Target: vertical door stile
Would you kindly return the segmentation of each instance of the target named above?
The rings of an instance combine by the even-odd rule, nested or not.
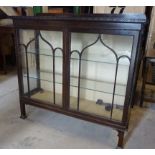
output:
[[[25,103],[22,102],[22,97],[24,94],[24,87],[23,80],[22,65],[22,61],[21,59],[22,55],[21,57],[20,44],[19,46],[20,42],[19,37],[20,37],[19,33],[19,29],[15,29],[15,49],[17,64],[18,80],[19,90],[20,106],[21,115],[20,117],[24,119],[25,117],[26,119],[26,117]]]
[[[129,108],[133,93],[132,95],[132,93],[134,85],[134,78],[133,74],[137,74],[135,72],[136,62],[137,50],[139,35],[139,33],[136,33],[133,37],[133,39],[132,52],[130,65],[128,79],[127,84],[127,88],[125,97],[124,106],[123,112],[122,123],[128,123],[129,115],[128,116],[129,112]]]
[[[36,65],[37,79],[37,89],[40,90],[41,89],[40,74],[40,56],[39,41],[39,30],[35,30],[35,42],[36,56],[35,54],[36,61]]]
[[[66,27],[63,31],[63,108],[67,110],[68,108],[69,110],[69,103],[70,99],[69,101],[70,95],[70,41],[71,43],[70,39],[71,41],[70,37],[71,39],[70,33]]]
[[[15,47],[16,55],[17,65],[18,77],[19,91],[20,99],[21,97],[24,93],[23,79],[22,68],[21,53],[19,45],[19,29],[15,29]]]

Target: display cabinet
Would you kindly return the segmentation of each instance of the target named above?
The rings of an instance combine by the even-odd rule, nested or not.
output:
[[[140,56],[140,49],[144,25],[146,19],[144,15],[124,14],[112,14],[101,15],[98,14],[94,15],[82,15],[78,16],[72,15],[54,15],[46,16],[24,17],[12,17],[14,24],[16,36],[16,51],[18,63],[18,68],[19,90],[20,98],[21,118],[26,118],[25,104],[28,104],[47,109],[92,122],[108,126],[118,131],[118,147],[123,147],[123,143],[124,133],[128,126],[130,111],[130,106],[133,100],[134,91],[138,69],[138,65]]]

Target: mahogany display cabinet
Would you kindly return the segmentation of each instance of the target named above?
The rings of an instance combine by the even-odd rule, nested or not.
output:
[[[123,147],[124,132],[128,128],[131,106],[133,99],[141,53],[140,49],[143,36],[143,31],[146,19],[144,15],[140,14],[98,14],[94,15],[82,15],[78,16],[72,15],[61,15],[13,17],[16,39],[16,51],[18,66],[18,75],[20,100],[21,118],[26,119],[26,114],[25,105],[31,105],[50,110],[81,119],[92,122],[108,126],[118,131],[118,147]]]

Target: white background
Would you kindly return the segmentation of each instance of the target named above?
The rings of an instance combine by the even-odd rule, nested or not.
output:
[[[155,0],[0,0],[0,5],[3,6],[77,6],[75,5],[80,6],[154,6],[155,4]],[[152,155],[154,151],[154,150],[109,150],[64,150],[17,150],[13,149],[15,150],[2,150],[0,151],[0,155],[7,155],[5,154],[12,155],[29,155],[31,154],[36,155],[34,154],[41,155],[56,155],[60,154],[63,155],[65,154],[70,155],[68,154],[77,155],[75,154],[82,155],[107,155],[112,154],[116,155],[139,154],[141,155],[146,154]]]

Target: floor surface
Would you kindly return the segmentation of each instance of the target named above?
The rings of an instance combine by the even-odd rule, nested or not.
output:
[[[17,75],[14,73],[5,76],[0,75],[0,148],[14,148],[19,149],[26,148],[24,149],[32,148],[30,149],[41,148],[87,148],[102,148],[100,149],[109,148],[116,148],[117,142],[117,132],[110,128],[92,123],[49,111],[30,106],[26,106],[28,118],[24,120],[20,119],[18,88]],[[155,104],[146,104],[142,109],[137,106],[135,106],[132,112],[131,119],[128,132],[126,133],[125,140],[125,148],[132,149],[144,149],[155,148]]]

